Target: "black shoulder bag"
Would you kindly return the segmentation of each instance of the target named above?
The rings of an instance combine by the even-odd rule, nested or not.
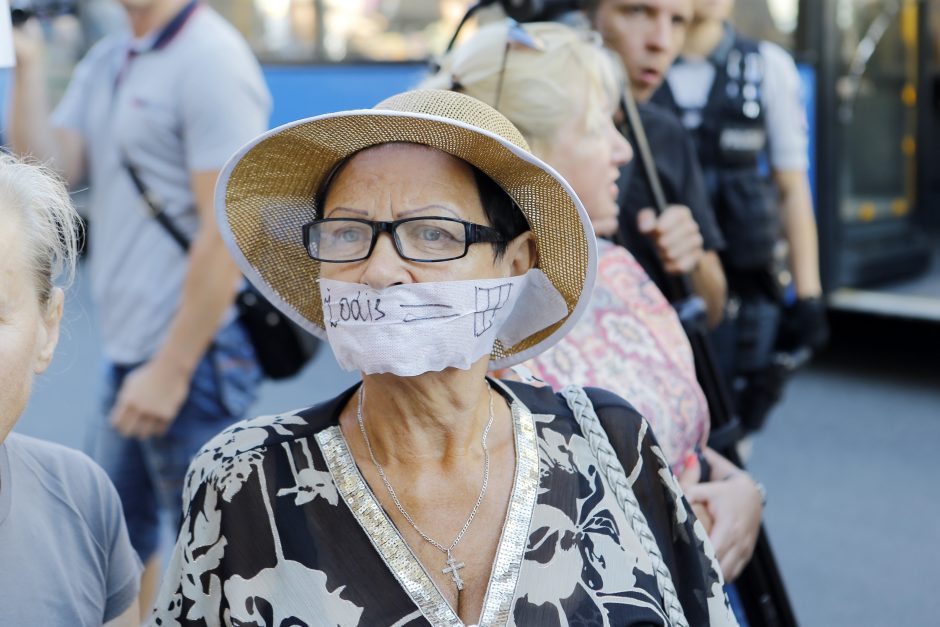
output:
[[[319,341],[292,321],[268,301],[250,282],[246,282],[246,287],[237,294],[235,301],[240,321],[248,335],[262,371],[266,377],[275,380],[286,379],[298,373],[319,349]],[[158,201],[143,183],[135,166],[125,159],[123,164],[140,196],[155,220],[180,247],[183,251],[188,253],[191,241],[172,221]]]

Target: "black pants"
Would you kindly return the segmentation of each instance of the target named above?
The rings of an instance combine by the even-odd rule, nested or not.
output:
[[[746,297],[734,293],[730,297],[725,319],[710,335],[722,373],[733,395],[736,413],[746,431],[755,431],[762,426],[769,411],[781,397],[782,379],[773,359],[776,339],[781,317],[781,305],[778,300],[761,294],[750,293]]]

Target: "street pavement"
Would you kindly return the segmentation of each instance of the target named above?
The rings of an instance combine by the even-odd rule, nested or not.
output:
[[[754,438],[748,469],[769,489],[766,525],[801,625],[823,627],[937,624],[940,613],[940,503],[935,462],[940,444],[940,328],[875,319],[841,318],[834,321],[834,343],[827,353],[795,377],[764,431]],[[81,449],[88,426],[97,417],[101,364],[87,286],[81,274],[68,299],[62,342],[50,370],[35,382],[31,403],[15,430]],[[265,383],[252,414],[276,413],[329,398],[355,381],[355,375],[341,371],[326,348],[297,379],[284,383]]]
[[[865,317],[840,316],[832,321],[834,336],[829,351],[794,379],[764,431],[756,438],[748,468],[769,490],[765,522],[801,624],[814,627],[940,625],[940,503],[936,462],[940,445],[940,325]]]

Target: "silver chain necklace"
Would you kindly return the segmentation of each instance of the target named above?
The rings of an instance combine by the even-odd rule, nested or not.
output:
[[[463,589],[464,584],[458,572],[465,564],[456,560],[452,553],[469,528],[481,504],[487,490],[490,465],[490,460],[486,442],[489,431],[494,419],[493,398],[492,389],[487,381],[489,393],[489,418],[482,435],[481,441],[485,459],[482,489],[465,523],[450,546],[445,547],[422,531],[416,524],[411,516],[404,508],[389,481],[384,470],[375,457],[369,438],[365,429],[362,414],[364,391],[361,385],[358,396],[357,417],[358,425],[368,450],[370,457],[388,492],[400,513],[423,539],[447,555],[447,566],[441,570],[443,574],[450,574],[458,591]]]

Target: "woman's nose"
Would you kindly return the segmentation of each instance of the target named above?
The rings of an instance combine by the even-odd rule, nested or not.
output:
[[[392,235],[388,233],[380,233],[370,256],[364,262],[360,282],[374,289],[382,289],[395,285],[412,282],[407,266],[407,262],[398,254]]]
[[[611,122],[608,129],[611,145],[611,162],[618,167],[630,162],[634,157],[634,152],[632,146]]]

